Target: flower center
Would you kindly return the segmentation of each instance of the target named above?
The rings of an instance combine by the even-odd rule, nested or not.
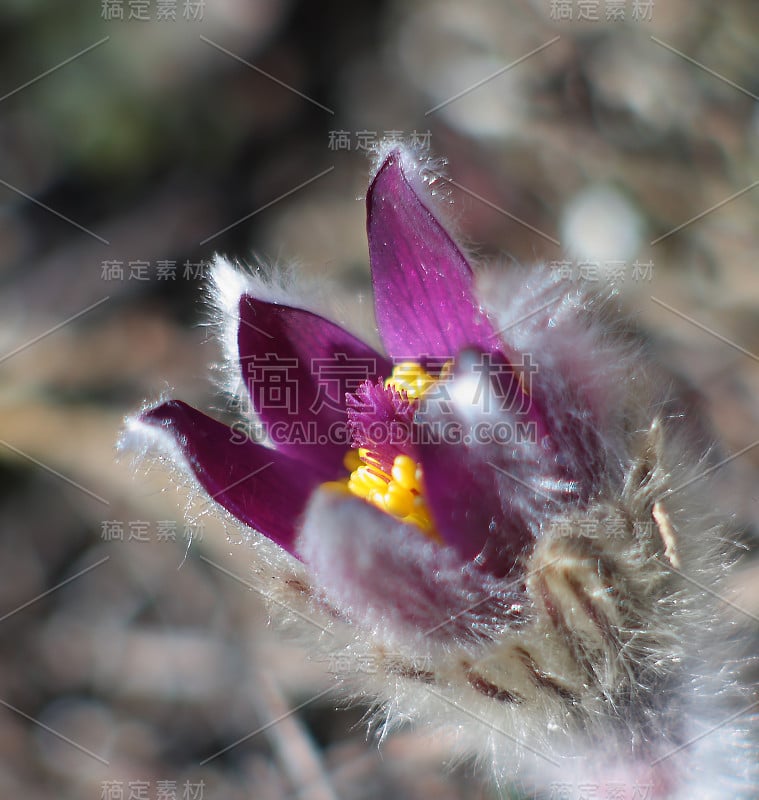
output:
[[[396,455],[389,475],[377,466],[365,449],[361,448],[357,451],[351,451],[351,455],[357,452],[360,463],[351,473],[347,483],[348,490],[354,495],[363,499],[401,521],[414,524],[432,539],[439,541],[424,497],[421,468],[409,455]]]
[[[348,415],[353,447],[346,455],[344,462],[350,474],[346,481],[338,482],[335,488],[346,490],[399,520],[415,525],[427,536],[438,543],[443,542],[436,530],[426,502],[421,466],[413,456],[414,448],[412,437],[415,413],[421,397],[435,385],[436,379],[415,362],[402,362],[395,366],[391,376],[382,383],[365,382],[354,394],[347,396]]]

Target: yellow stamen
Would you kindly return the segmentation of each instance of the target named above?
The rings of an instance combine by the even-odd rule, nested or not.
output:
[[[435,383],[435,379],[428,373],[417,362],[401,362],[394,367],[391,376],[385,380],[385,388],[392,386],[398,390],[404,390],[410,400],[419,399]]]
[[[385,474],[373,467],[364,465],[360,467],[351,474],[349,481],[349,488],[352,484],[365,494],[376,492],[383,492],[387,484],[387,480]]]
[[[387,490],[384,499],[385,510],[392,515],[402,518],[410,514],[414,506],[414,499],[411,493],[393,481],[387,484]]]
[[[415,525],[429,538],[442,545],[442,540],[436,530],[425,499],[421,466],[408,455],[400,455],[395,458],[389,474],[383,470],[375,455],[366,447],[348,451],[344,458],[345,468],[351,473],[345,481],[332,481],[321,485],[331,490],[350,493],[361,498],[401,521]],[[401,362],[394,367],[392,374],[385,382],[385,388],[392,387],[399,391],[404,391],[409,400],[417,400],[438,381],[415,362]]]
[[[421,468],[409,456],[400,455],[395,458],[390,476],[376,466],[364,464],[352,472],[347,483],[348,491],[402,521],[417,525],[426,536],[441,544],[441,539],[435,528],[423,494]]]
[[[409,491],[415,491],[421,494],[421,488],[420,483],[417,477],[418,466],[409,456],[401,455],[395,458],[391,473],[392,479],[401,487]]]
[[[361,450],[357,451],[353,449],[347,451],[343,459],[343,463],[346,469],[350,472],[352,472],[360,467],[362,463],[362,457]]]

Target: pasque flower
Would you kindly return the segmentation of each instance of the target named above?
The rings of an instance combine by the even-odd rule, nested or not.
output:
[[[582,423],[550,414],[551,400],[525,368],[523,356],[507,346],[475,297],[472,270],[458,246],[419,195],[419,166],[399,149],[385,156],[367,198],[368,235],[377,323],[384,350],[382,355],[333,322],[307,310],[262,299],[252,286],[239,295],[234,313],[240,373],[270,443],[242,439],[229,428],[181,402],[170,401],[144,411],[139,421],[171,433],[204,490],[238,519],[310,565],[332,596],[350,595],[351,616],[363,624],[374,614],[392,630],[392,624],[431,627],[471,606],[474,591],[503,600],[500,582],[521,567],[520,559],[538,535],[543,506],[570,497],[590,496],[594,477],[585,456],[573,465],[575,447],[585,449],[592,430],[582,431]],[[312,529],[309,518],[344,513],[358,518],[326,532]],[[342,365],[345,379],[366,374],[352,393],[330,392],[333,373]],[[513,449],[463,443],[497,432]],[[389,593],[381,565],[404,584],[402,593]],[[304,516],[308,503],[321,488],[321,514]],[[459,623],[461,631],[471,630],[471,618]],[[493,612],[489,606],[475,609],[480,617]],[[363,533],[378,526],[388,529],[383,533]],[[519,606],[518,590],[507,601]],[[273,388],[282,390],[277,402],[271,398]]]
[[[559,282],[547,269],[477,272],[444,224],[434,173],[415,153],[391,146],[383,150],[367,196],[367,225],[375,314],[382,352],[313,309],[313,298],[263,271],[247,272],[217,259],[213,288],[233,387],[242,387],[254,410],[245,427],[228,426],[176,399],[145,408],[129,428],[185,468],[193,483],[253,540],[253,571],[279,607],[318,621],[319,644],[374,658],[378,669],[349,676],[352,691],[376,700],[389,726],[409,718],[455,731],[464,750],[478,755],[500,781],[518,776],[538,789],[562,782],[617,787],[615,797],[739,797],[751,778],[739,750],[744,723],[730,722],[705,739],[683,747],[705,721],[719,722],[722,698],[734,695],[731,670],[711,664],[717,612],[713,594],[727,574],[720,530],[684,485],[702,466],[689,417],[661,390],[656,368],[645,364],[629,333],[612,315],[611,300]],[[729,794],[721,788],[726,769],[734,774]]]

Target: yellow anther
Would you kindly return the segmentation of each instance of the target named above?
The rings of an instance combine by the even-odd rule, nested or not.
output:
[[[404,390],[409,399],[418,399],[435,383],[435,379],[416,362],[407,362],[401,362],[394,367],[391,376],[385,380],[385,388],[393,386],[398,390]]]
[[[388,475],[382,463],[368,448],[362,447],[345,454],[344,464],[351,476],[344,482],[331,482],[325,486],[349,492],[401,521],[415,525],[427,536],[438,543],[442,542],[436,530],[424,497],[422,468],[408,455],[399,455],[395,459]],[[405,393],[409,400],[418,400],[439,380],[430,375],[419,363],[408,361],[396,364],[390,377],[386,379],[384,385]],[[445,364],[440,379],[450,368],[450,364]]]
[[[383,473],[379,474],[375,467],[372,466],[362,465],[351,474],[348,485],[349,489],[359,496],[366,497],[375,492],[385,493],[388,478]]]
[[[421,488],[417,476],[418,465],[409,456],[401,455],[395,458],[391,473],[392,479],[405,489],[420,491]]]
[[[416,525],[426,535],[438,543],[442,542],[436,531],[423,494],[421,468],[413,459],[405,455],[396,456],[390,476],[370,460],[368,452],[363,448],[356,451],[361,462],[345,482],[331,482],[324,485],[335,490],[346,491],[365,500],[381,510],[402,521]]]
[[[361,466],[362,462],[361,450],[357,451],[353,449],[347,451],[343,459],[343,463],[346,469],[350,472],[352,472]]]
[[[414,508],[414,495],[410,491],[394,481],[392,481],[388,484],[386,493],[384,497],[384,506],[386,511],[391,514],[400,518],[406,517]]]
[[[358,453],[358,459],[353,470],[357,469],[362,465],[368,465],[374,467],[376,472],[383,474],[376,457],[366,448],[360,448],[356,451],[350,451]]]

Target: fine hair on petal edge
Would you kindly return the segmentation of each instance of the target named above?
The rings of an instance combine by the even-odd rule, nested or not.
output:
[[[206,324],[219,340],[223,360],[213,365],[218,388],[227,400],[233,400],[239,407],[246,408],[249,404],[240,365],[238,343],[238,331],[240,323],[239,308],[241,298],[246,295],[270,303],[308,311],[335,323],[350,331],[354,326],[346,325],[342,302],[336,301],[335,282],[313,274],[298,262],[268,262],[257,258],[252,265],[231,261],[218,253],[214,259],[209,281],[204,288],[206,303],[210,310]],[[366,340],[361,331],[352,331],[360,338]]]
[[[390,138],[381,140],[368,152],[372,162],[372,175],[376,175],[382,165],[393,151],[399,151],[404,175],[420,199],[455,242],[476,273],[480,259],[478,254],[479,246],[468,240],[464,228],[464,213],[461,204],[454,201],[453,187],[447,178],[448,159],[432,155],[428,146]]]

